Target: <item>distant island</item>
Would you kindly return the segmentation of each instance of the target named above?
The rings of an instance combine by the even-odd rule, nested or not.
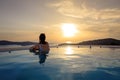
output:
[[[25,41],[23,42],[16,42],[4,40],[1,40],[0,43],[0,45],[19,45],[23,46],[32,45],[36,44],[36,42]]]
[[[65,43],[59,44],[59,46],[66,45],[120,45],[120,40],[115,39],[111,38],[104,38],[106,39],[101,39],[93,40],[85,41],[77,43]]]
[[[120,40],[115,39],[111,38],[106,38],[104,39],[100,39],[96,40],[84,41],[77,44],[81,45],[120,45]]]

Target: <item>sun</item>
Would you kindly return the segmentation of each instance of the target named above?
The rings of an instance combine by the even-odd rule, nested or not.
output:
[[[77,31],[76,26],[75,24],[69,23],[65,23],[63,24],[62,25],[62,30],[65,37],[73,37]]]

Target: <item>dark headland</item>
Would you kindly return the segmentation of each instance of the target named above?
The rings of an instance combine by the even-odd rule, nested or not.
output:
[[[93,40],[85,41],[77,43],[65,43],[59,44],[60,46],[63,45],[120,45],[120,40],[119,40],[112,38],[104,38],[106,39],[101,39]]]
[[[32,42],[28,41],[20,42],[9,41],[5,40],[1,40],[0,43],[0,45],[19,45],[23,46],[32,45],[36,44],[36,42]]]

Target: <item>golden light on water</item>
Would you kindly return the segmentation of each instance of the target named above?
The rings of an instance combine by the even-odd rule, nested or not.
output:
[[[66,51],[65,54],[73,54],[73,51],[71,47],[66,47]]]
[[[77,31],[76,26],[75,24],[69,23],[66,23],[62,24],[62,30],[65,37],[70,37],[74,36]]]

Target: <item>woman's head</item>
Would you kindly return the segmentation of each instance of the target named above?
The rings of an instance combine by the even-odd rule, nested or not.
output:
[[[41,33],[39,37],[39,42],[43,44],[45,43],[45,41],[46,37],[44,33]]]

